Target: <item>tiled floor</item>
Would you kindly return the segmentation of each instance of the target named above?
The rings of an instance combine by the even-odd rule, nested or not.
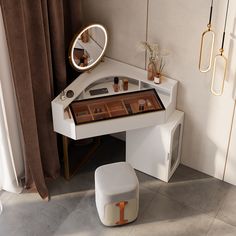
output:
[[[18,195],[2,192],[0,196],[4,206],[4,210],[0,218],[0,236],[32,236],[65,235],[72,236],[76,235],[83,236],[116,236],[121,235],[142,236],[186,236],[204,235],[211,236],[236,236],[236,187],[223,182],[184,166],[180,166],[168,184],[137,171],[138,178],[140,182],[140,210],[138,218],[135,222],[121,227],[105,227],[101,224],[97,215],[94,199],[94,182],[93,177],[95,168],[100,165],[108,162],[123,160],[125,154],[124,143],[111,138],[105,137],[102,144],[93,160],[77,175],[69,182],[61,178],[49,185],[51,196],[51,202],[41,200],[37,194],[27,193]]]

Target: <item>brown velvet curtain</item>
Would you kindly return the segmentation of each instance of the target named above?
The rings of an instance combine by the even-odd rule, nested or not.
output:
[[[64,88],[73,75],[70,70],[67,64],[67,51],[69,47],[69,43],[73,36],[80,28],[80,1],[74,0],[0,0],[4,21],[13,75],[15,89],[19,108],[25,146],[25,176],[27,188],[36,188],[42,198],[47,198],[49,195],[45,180],[48,178],[54,179],[59,175],[60,169],[58,154],[57,136],[53,131],[51,111],[51,101],[58,92]]]

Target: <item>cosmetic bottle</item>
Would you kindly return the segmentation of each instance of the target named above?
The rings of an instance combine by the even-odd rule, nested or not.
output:
[[[113,86],[114,92],[118,92],[119,90],[119,78],[118,77],[114,77],[114,85]]]
[[[148,108],[151,108],[153,106],[150,100],[148,99],[146,99],[146,104]]]
[[[139,111],[144,111],[145,110],[145,106],[146,102],[144,99],[139,99],[138,102],[139,107]]]
[[[126,91],[128,90],[128,79],[123,79],[123,90]]]

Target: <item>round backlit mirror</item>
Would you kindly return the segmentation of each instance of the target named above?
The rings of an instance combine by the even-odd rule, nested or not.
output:
[[[98,24],[92,24],[85,28],[79,33],[75,36],[71,43],[71,46],[69,52],[69,59],[71,64],[76,70],[81,71],[89,70],[99,62],[104,54],[105,50],[107,46],[107,32],[106,30],[102,25]]]

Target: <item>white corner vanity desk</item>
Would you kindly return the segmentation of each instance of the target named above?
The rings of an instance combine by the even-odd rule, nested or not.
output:
[[[164,181],[168,181],[171,176],[178,165],[180,160],[180,153],[182,136],[183,122],[183,112],[177,111],[176,109],[177,81],[163,77],[162,83],[157,85],[152,81],[147,80],[147,71],[107,58],[91,71],[82,74],[64,90],[65,93],[71,89],[74,93],[72,98],[62,98],[59,94],[52,102],[52,108],[54,131],[75,140],[126,131],[126,161],[130,163],[134,168]],[[74,100],[94,99],[123,93],[127,93],[146,90],[151,88],[155,89],[165,108],[164,110],[138,114],[110,119],[100,120],[76,125],[74,118],[70,109],[70,105]],[[126,78],[129,82],[127,91],[123,91],[122,86],[119,92],[114,92],[113,87],[113,80],[116,76],[120,78]],[[90,95],[89,91],[100,88],[107,88],[108,92],[100,95]]]
[[[167,182],[177,167],[180,161],[180,157],[183,127],[184,113],[176,109],[177,81],[164,77],[161,83],[157,84],[147,79],[147,71],[133,66],[110,59],[105,57],[103,61],[98,64],[104,54],[107,43],[107,32],[103,26],[97,24],[89,26],[82,31],[73,39],[69,57],[71,65],[77,70],[81,71],[90,70],[83,73],[75,80],[60,94],[52,101],[52,111],[54,131],[64,136],[64,155],[65,175],[68,180],[69,178],[67,137],[72,139],[77,140],[122,132],[125,132],[126,154],[126,161],[130,163],[134,168],[147,174]],[[128,83],[128,89],[122,85],[122,81]],[[94,45],[92,50],[88,49],[90,45]],[[99,55],[94,59],[93,55]],[[94,50],[101,53],[94,53]]]

